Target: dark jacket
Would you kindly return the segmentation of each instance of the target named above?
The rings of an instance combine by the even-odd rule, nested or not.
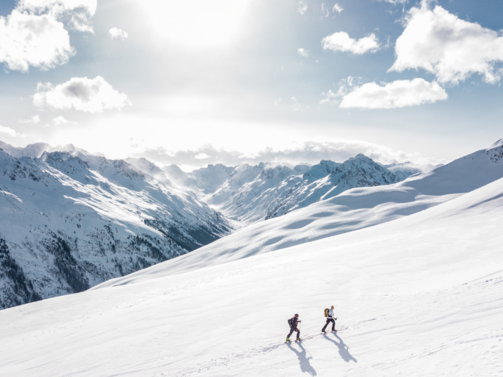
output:
[[[297,329],[298,317],[293,317],[291,320],[291,328]]]

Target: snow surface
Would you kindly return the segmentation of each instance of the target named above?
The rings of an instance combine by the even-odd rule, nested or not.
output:
[[[503,376],[503,299],[501,292],[503,281],[503,231],[503,178],[481,188],[419,213],[380,225],[224,264],[172,275],[176,260],[172,260],[86,292],[42,301],[0,311],[0,374],[10,376],[219,376],[426,376]],[[288,330],[286,320],[298,312],[302,320],[302,337],[318,333],[324,324],[323,309],[334,304],[338,327],[345,330],[288,345],[283,343]],[[150,274],[161,267],[164,273]]]

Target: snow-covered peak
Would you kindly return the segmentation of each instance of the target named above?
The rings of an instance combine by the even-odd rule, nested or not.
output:
[[[260,179],[267,180],[274,180],[279,181],[284,179],[290,175],[291,175],[293,171],[289,167],[278,165],[279,166],[265,168],[260,174]]]
[[[215,164],[217,165],[210,164],[205,168],[197,169],[192,172],[187,174],[189,177],[194,179],[197,186],[203,193],[208,194],[214,193],[229,177],[232,173],[236,167],[228,167],[222,164]]]
[[[336,171],[336,168],[341,164],[328,160],[323,160],[318,164],[314,165],[307,170],[304,174],[303,178],[311,182],[315,181],[332,173]]]
[[[354,166],[370,166],[374,168],[381,166],[371,159],[363,154],[360,153],[355,156],[350,158],[344,162],[340,165],[340,168],[348,169]]]
[[[14,147],[0,140],[0,147],[10,155],[17,158],[24,157],[39,158],[43,153],[43,152],[52,150],[51,145],[44,143],[38,143],[28,144],[25,148]]]
[[[145,158],[141,157],[143,158],[129,158],[125,160],[127,162],[135,167],[141,171],[149,175],[154,176],[158,175],[163,173],[163,170],[153,163]]]
[[[313,166],[309,165],[297,165],[292,169],[298,174],[304,174]]]
[[[503,146],[503,138],[500,139],[494,143],[488,148],[486,149],[488,150]]]

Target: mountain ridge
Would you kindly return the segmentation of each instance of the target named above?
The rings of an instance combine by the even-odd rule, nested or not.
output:
[[[0,274],[0,283],[6,287],[0,295],[0,309],[36,300],[85,290],[108,279],[122,276],[187,253],[213,242],[239,228],[270,218],[275,218],[325,199],[327,194],[335,196],[352,187],[373,186],[399,181],[398,177],[367,157],[359,155],[343,163],[324,160],[314,166],[300,165],[293,167],[263,163],[253,166],[245,164],[233,167],[217,164],[187,174],[175,166],[160,167],[145,159],[112,160],[100,155],[91,154],[73,145],[55,148],[43,143],[31,144],[24,148],[16,148],[0,142],[0,167],[3,174],[0,178],[0,239],[3,243],[4,267]]]

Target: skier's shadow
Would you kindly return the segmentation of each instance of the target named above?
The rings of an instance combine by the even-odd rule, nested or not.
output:
[[[302,350],[303,351],[298,351],[289,343],[287,343],[288,347],[296,354],[299,360],[301,370],[303,373],[307,373],[311,375],[311,376],[315,376],[317,375],[316,371],[311,365],[309,361],[312,357],[307,358],[306,355],[306,351],[305,349],[300,342],[296,344],[298,344]]]
[[[337,334],[338,333],[333,333],[338,340],[339,338],[339,342],[336,341],[331,339],[325,334],[323,335],[325,339],[326,339],[335,344],[339,349],[339,353],[342,359],[347,362],[354,361],[356,364],[357,360],[349,353],[349,348]]]

